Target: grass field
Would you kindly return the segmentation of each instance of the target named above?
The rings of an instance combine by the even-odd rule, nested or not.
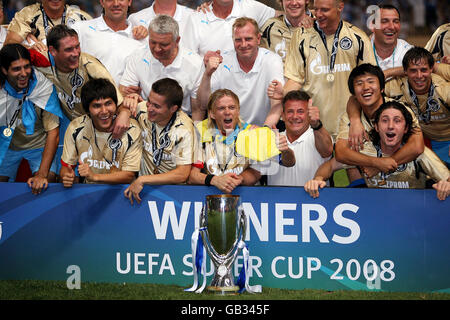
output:
[[[247,293],[231,296],[222,296],[210,294],[205,289],[204,293],[198,294],[183,291],[183,287],[172,285],[140,284],[94,283],[82,283],[80,289],[68,290],[65,281],[11,280],[0,280],[0,300],[226,300],[235,300],[239,301],[246,300],[450,300],[450,293],[418,293],[408,292],[404,293],[394,292],[373,292],[342,290],[338,291],[314,290],[310,289],[302,290],[289,290],[264,287],[262,294],[251,294]]]

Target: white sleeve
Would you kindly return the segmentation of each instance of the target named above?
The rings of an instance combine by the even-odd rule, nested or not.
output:
[[[284,75],[284,68],[283,63],[281,57],[277,54],[271,52],[267,54],[269,54],[273,57],[269,58],[272,60],[271,63],[271,68],[269,69],[271,74],[271,81],[275,79],[282,83],[283,85],[285,84]]]
[[[274,17],[276,12],[275,9],[255,0],[242,0],[243,2],[242,3],[244,11],[244,15],[251,17],[256,20],[260,29],[261,29],[265,22],[269,19]]]
[[[199,68],[199,70],[194,80],[193,88],[191,94],[191,98],[192,98],[196,99],[197,97],[198,88],[199,88],[202,78],[203,74],[205,70],[205,67],[203,63],[203,59],[202,58],[201,64],[201,68]]]
[[[139,80],[138,73],[138,65],[140,60],[138,54],[132,54],[127,60],[126,66],[121,79],[120,80],[120,85],[127,86],[138,86],[140,82]]]

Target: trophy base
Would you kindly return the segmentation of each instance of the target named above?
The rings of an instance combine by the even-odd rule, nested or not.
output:
[[[239,290],[239,287],[237,286],[224,287],[216,286],[209,286],[207,287],[208,291],[209,291],[217,295],[237,295]]]

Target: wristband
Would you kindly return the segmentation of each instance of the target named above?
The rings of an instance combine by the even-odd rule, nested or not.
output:
[[[212,178],[216,175],[208,174],[205,179],[204,184],[207,186],[211,186],[211,182]]]
[[[313,130],[320,130],[321,129],[323,125],[321,121],[322,120],[319,120],[319,124],[315,127],[312,127]]]

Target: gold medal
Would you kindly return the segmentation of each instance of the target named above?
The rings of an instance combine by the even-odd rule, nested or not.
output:
[[[329,73],[326,78],[328,82],[333,82],[335,77],[334,76],[333,74]]]
[[[3,130],[3,135],[6,137],[10,137],[12,134],[12,130],[8,127]]]

